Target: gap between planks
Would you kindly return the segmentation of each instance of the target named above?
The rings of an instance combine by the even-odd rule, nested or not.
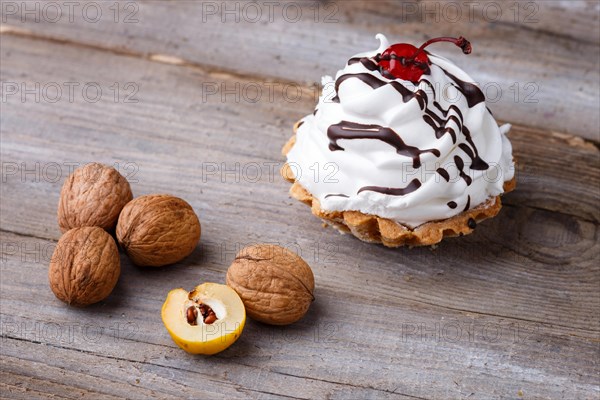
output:
[[[153,366],[161,368],[167,368],[206,377],[205,375],[200,372],[193,370],[164,365],[152,362],[135,360],[107,355],[72,347],[66,347],[44,342],[6,335],[2,338],[21,342],[46,346],[67,351],[74,351],[83,354],[105,359],[110,360]],[[307,376],[302,376],[291,374],[269,369],[270,372],[274,374],[307,380],[315,381],[337,385],[369,390],[402,396],[410,399],[423,400],[431,400],[426,398],[406,394],[399,392],[382,389],[372,386],[365,386],[348,383],[316,378]],[[297,397],[247,388],[241,388],[246,391],[278,396],[285,398],[303,400],[308,399],[303,397]],[[235,360],[235,364],[250,368],[256,368],[256,366],[242,363]],[[142,343],[162,347],[164,347],[158,344],[131,340],[135,343]],[[131,341],[128,339],[124,338],[125,341]]]
[[[303,90],[310,90],[310,86],[290,80],[286,80],[255,74],[243,74],[224,68],[218,68],[187,60],[166,54],[152,53],[148,54],[87,43],[79,42],[68,39],[61,39],[50,36],[40,35],[29,30],[4,24],[0,24],[0,35],[6,35],[19,37],[36,41],[41,41],[56,44],[76,47],[78,48],[105,52],[120,56],[135,58],[168,65],[179,66],[195,69],[201,72],[220,79],[251,80],[260,80],[266,82],[272,82],[284,84],[291,84]]]
[[[129,54],[116,52],[110,49],[105,49],[101,47],[86,45],[82,45],[76,42],[68,42],[50,39],[51,42],[64,44],[67,45],[80,46],[91,49],[105,51],[117,54],[127,55],[132,57],[151,60],[149,61],[165,64],[172,64],[201,69],[203,71],[210,71],[201,66],[193,63],[187,64],[183,64],[161,57],[148,58],[140,54]],[[598,145],[593,142],[575,136],[562,134],[557,132],[553,132],[553,136],[565,143],[565,145],[588,150],[598,150]],[[408,300],[422,303],[437,307],[476,314],[498,317],[508,319],[514,319],[536,323],[541,323],[538,321],[533,321],[526,319],[511,317],[506,317],[499,315],[486,313],[476,312],[443,306],[433,303],[429,303],[412,299]],[[222,76],[243,79],[245,75],[236,74],[222,73]],[[24,36],[28,39],[48,41],[48,39],[26,36]],[[17,233],[18,232],[9,232],[14,234],[36,238],[36,236]],[[562,325],[546,324],[549,326],[559,326],[570,329],[578,329]],[[556,211],[538,208],[545,211],[558,213],[565,215],[571,215]],[[583,218],[575,217],[581,220],[596,223],[595,221],[589,221]],[[524,207],[537,208],[526,205],[518,205]],[[6,34],[6,29],[2,32]],[[219,72],[213,72],[214,75]],[[506,205],[511,206],[511,204]]]
[[[518,321],[536,324],[550,328],[560,328],[573,331],[557,334],[557,336],[573,336],[592,342],[600,343],[600,338],[598,338],[599,330],[578,328],[567,325],[551,323],[512,316],[498,314],[471,310],[443,305],[408,297],[396,296],[406,302],[411,302],[417,304],[424,305],[438,309],[453,311],[465,315],[470,315],[483,316],[497,318],[509,321]],[[24,237],[53,242],[57,242],[56,240],[25,234],[0,229],[0,233],[9,234],[17,236]],[[139,341],[134,342],[157,345],[154,343]],[[26,340],[24,339],[14,338],[20,340]]]
[[[192,68],[216,78],[224,80],[226,79],[235,80],[258,80],[283,84],[292,84],[304,91],[312,92],[310,85],[289,80],[285,80],[257,74],[243,74],[224,68],[217,68],[166,54],[151,53],[149,54],[86,43],[79,42],[67,39],[61,39],[50,36],[40,35],[29,30],[5,24],[0,24],[0,35],[10,35],[37,41],[41,41],[63,45],[110,53],[116,55],[130,57],[145,60],[162,64]],[[551,135],[562,140],[569,146],[576,147],[581,147],[589,149],[592,146],[600,151],[600,141],[565,133],[552,131]],[[519,124],[518,126],[527,127]]]

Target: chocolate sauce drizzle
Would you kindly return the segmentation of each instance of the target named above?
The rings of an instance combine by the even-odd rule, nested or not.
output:
[[[372,71],[382,71],[382,69],[378,64],[378,63],[381,59],[380,55],[378,53],[373,59],[366,57],[356,57],[349,59],[347,64],[350,65],[356,64],[356,63],[360,62],[367,70]]]
[[[467,141],[470,145],[470,146],[465,143],[458,144],[460,149],[461,149],[471,158],[472,162],[469,169],[476,170],[488,170],[489,166],[484,160],[480,158],[477,148],[474,143],[467,128],[463,126],[463,132]]]
[[[448,182],[449,182],[450,178],[449,173],[445,169],[440,167],[435,171],[441,176]]]
[[[424,111],[423,120],[431,126],[437,139],[442,138],[446,133],[451,136],[453,143],[457,142],[457,135],[455,129],[447,126],[452,120],[463,134],[468,144],[461,144],[461,148],[472,159],[471,169],[478,170],[485,170],[489,168],[488,164],[479,157],[478,151],[472,139],[469,129],[465,126],[462,113],[456,105],[451,105],[445,110],[435,99],[433,105],[443,117],[427,107],[428,99],[427,93],[421,88],[414,92],[395,80],[387,82],[367,73],[358,73],[354,74],[345,74],[339,77],[335,83],[336,96],[331,101],[340,102],[338,93],[340,85],[345,81],[352,78],[357,78],[372,88],[377,89],[386,85],[392,86],[402,97],[404,104],[416,98],[420,107]],[[470,107],[485,101],[483,94],[476,85],[460,80],[453,75],[442,69],[457,85],[458,90],[464,94]],[[376,65],[374,61],[366,57],[349,59],[349,65],[360,61],[370,71]],[[435,89],[431,82],[425,79],[419,81],[425,83],[432,89],[434,100],[436,95]]]
[[[424,82],[433,90],[433,105],[436,111],[428,108],[429,100],[427,93],[422,89],[413,91],[397,81],[395,77],[378,65],[382,57],[380,53],[373,57],[353,57],[348,62],[349,66],[360,62],[368,71],[378,71],[382,77],[389,79],[389,82],[368,73],[355,73],[342,75],[335,81],[335,90],[336,94],[332,101],[339,103],[339,87],[344,81],[354,78],[359,79],[373,89],[377,89],[386,85],[392,86],[401,96],[404,104],[416,98],[420,108],[424,113],[422,118],[433,130],[437,140],[443,138],[446,134],[450,135],[453,143],[457,143],[457,131],[448,125],[451,121],[458,127],[458,131],[464,135],[466,143],[460,143],[459,147],[471,160],[470,170],[485,170],[490,167],[479,155],[478,150],[474,143],[469,130],[465,125],[462,113],[456,105],[450,105],[446,110],[435,100],[436,95],[434,86],[427,79],[420,79],[419,83]],[[413,168],[419,168],[421,164],[420,155],[424,153],[432,153],[439,158],[440,152],[436,149],[428,149],[422,150],[416,147],[407,145],[393,129],[373,124],[369,125],[346,121],[331,125],[328,129],[327,134],[330,141],[329,147],[331,151],[345,150],[336,142],[341,139],[373,139],[380,140],[394,147],[397,153],[413,158]],[[444,69],[438,66],[453,82],[458,91],[464,95],[469,108],[486,101],[483,93],[475,84],[463,81]],[[372,186],[363,187],[357,192],[372,191],[393,195],[405,195],[416,190],[422,185],[418,179],[414,179],[404,188],[395,188]],[[472,178],[464,172],[464,162],[461,157],[455,156],[454,161],[461,177],[469,186],[472,182]],[[448,171],[443,168],[439,168],[435,171],[447,181],[451,180]],[[451,201],[446,204],[453,209],[457,207],[456,202]],[[424,76],[430,74],[429,64],[425,66]],[[464,211],[468,210],[470,206],[470,197],[469,195]],[[336,196],[349,197],[342,194],[330,194],[324,197]]]
[[[326,198],[333,197],[338,197],[349,198],[349,196],[344,194],[328,194],[324,197]]]
[[[364,67],[370,71],[377,71],[383,76],[389,79],[397,79],[394,76],[380,66],[379,63],[382,59],[388,61],[392,59],[396,60],[398,58],[395,54],[383,56],[380,54],[376,54],[373,58],[365,57],[354,57],[348,60],[347,65],[352,65],[360,62]],[[430,75],[430,69],[428,64],[421,64],[419,64],[426,75]],[[425,51],[425,53],[430,54],[429,52]]]
[[[451,136],[453,143],[456,143],[456,133],[454,129],[446,126],[450,121],[454,121],[461,129],[463,125],[462,116],[458,107],[451,105],[448,110],[444,110],[437,102],[433,102],[441,111],[444,117],[447,117],[449,112],[452,110],[457,111],[458,116],[452,115],[445,120],[428,108],[425,108],[423,118],[426,123],[431,126],[434,131],[436,138],[439,139],[448,133]]]
[[[408,194],[417,190],[421,186],[421,182],[417,179],[413,179],[406,187],[402,188],[395,188],[375,186],[366,186],[361,188],[356,194],[366,191],[372,191],[381,193],[389,195],[400,196]]]
[[[395,54],[391,54],[383,56],[379,54],[377,56],[377,61],[384,60],[388,61],[393,59],[394,60],[401,60],[402,65],[405,65],[404,57],[399,57]],[[422,69],[424,75],[428,75],[431,73],[430,68],[428,63],[422,63],[417,61],[414,58],[411,62],[418,65],[420,69]],[[389,79],[396,79],[396,77],[386,70],[380,67],[380,71],[382,75]],[[430,54],[428,51],[424,50],[425,54]]]
[[[336,94],[331,101],[336,103],[340,103],[339,94],[339,86],[345,81],[351,78],[355,78],[359,79],[373,89],[377,89],[386,85],[392,86],[402,97],[404,103],[406,103],[413,99],[417,99],[417,100],[422,111],[425,107],[428,100],[427,94],[424,90],[420,89],[414,92],[395,80],[388,82],[382,80],[368,73],[357,73],[353,74],[344,74],[337,79],[335,83],[335,90]],[[421,80],[427,83],[433,90],[433,85],[427,80]]]
[[[475,85],[471,83],[463,81],[444,69],[440,67],[445,74],[453,80],[456,84],[457,89],[464,95],[467,101],[468,107],[471,108],[480,103],[485,101],[485,97],[482,91]]]
[[[371,87],[371,88],[376,89],[383,86],[388,83],[368,73],[356,73],[354,74],[345,74],[341,76],[336,80],[335,84],[335,88],[336,96],[332,98],[332,102],[339,103],[340,101],[338,93],[339,91],[339,86],[345,81],[351,78],[355,78],[359,79],[363,82]]]
[[[418,102],[421,110],[425,109],[428,99],[427,93],[423,89],[419,89],[414,92],[403,85],[396,81],[388,83],[401,94],[404,104],[410,101],[415,98]],[[426,80],[421,80],[427,84],[432,88],[435,98],[435,91],[432,84]]]
[[[454,156],[454,162],[459,172],[460,176],[460,177],[464,179],[468,187],[472,182],[472,178],[464,172],[464,161],[458,156]]]
[[[341,139],[375,139],[380,140],[390,145],[395,148],[397,153],[412,158],[414,168],[419,168],[421,164],[420,155],[424,153],[431,153],[438,157],[441,155],[438,149],[428,149],[422,150],[416,147],[405,144],[401,137],[393,129],[373,124],[363,124],[346,121],[341,121],[340,123],[332,125],[327,129],[327,134],[330,141],[329,148],[332,151],[344,150],[337,142]]]
[[[463,210],[463,211],[467,211],[470,207],[470,195],[468,195],[467,202]]]

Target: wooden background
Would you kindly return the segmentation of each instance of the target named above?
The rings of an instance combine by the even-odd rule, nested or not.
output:
[[[262,18],[246,2],[157,1],[139,2],[79,2],[70,15],[64,2],[57,2],[61,15],[41,2],[2,1],[1,36],[1,246],[1,396],[5,398],[200,398],[547,399],[597,399],[600,395],[600,379],[599,162],[599,5],[598,1],[476,2],[471,11],[457,2],[348,1],[257,4]],[[321,226],[306,207],[288,198],[288,185],[277,175],[281,147],[290,136],[292,124],[315,107],[315,84],[323,74],[334,74],[352,54],[377,47],[374,35],[381,31],[397,42],[420,43],[428,37],[462,34],[473,42],[474,54],[464,57],[451,46],[440,45],[433,50],[453,59],[488,90],[489,106],[499,120],[514,123],[510,136],[519,165],[517,190],[504,198],[505,205],[499,217],[481,224],[472,236],[444,241],[438,248],[390,249],[364,243]],[[71,167],[92,161],[114,164],[131,180],[134,196],[167,191],[190,202],[202,220],[202,242],[192,256],[178,265],[156,270],[137,269],[122,255],[122,277],[109,299],[86,309],[71,309],[54,297],[47,283],[47,264],[60,233],[55,219],[59,190]],[[239,342],[213,358],[188,355],[175,346],[162,324],[159,311],[169,289],[182,286],[189,289],[204,281],[224,282],[226,269],[241,246],[258,242],[277,243],[299,251],[315,272],[316,300],[305,319],[289,327],[276,328],[249,321]]]

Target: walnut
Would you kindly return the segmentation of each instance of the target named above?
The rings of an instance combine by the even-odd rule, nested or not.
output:
[[[260,244],[244,248],[237,256],[227,272],[226,278],[227,284],[239,294],[245,306],[247,314],[252,318],[261,322],[274,325],[286,325],[295,322],[304,316],[313,300],[314,280],[312,270],[300,256],[280,246],[265,244]]]
[[[49,272],[50,287],[56,296],[61,300],[71,305],[78,306],[86,306],[103,300],[111,293],[116,284],[120,274],[120,260],[118,250],[114,240],[104,229],[97,227],[82,227],[69,230],[61,237],[55,249],[50,263]]]
[[[75,170],[64,183],[61,191],[58,209],[58,221],[60,228],[63,233],[70,229],[85,226],[98,226],[106,230],[112,230],[116,225],[119,214],[123,208],[133,197],[128,181],[114,168],[98,163],[90,163]]]
[[[181,199],[170,195],[158,194],[138,197],[124,207],[119,218],[116,231],[118,242],[137,266],[161,266],[176,263],[191,254],[199,241],[201,233],[200,221],[189,204]]]

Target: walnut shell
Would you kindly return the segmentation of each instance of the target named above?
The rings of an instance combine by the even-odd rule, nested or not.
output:
[[[98,163],[90,163],[75,170],[67,179],[62,186],[58,208],[58,224],[63,233],[70,229],[85,226],[98,226],[106,230],[112,230],[116,225],[120,211],[133,197],[128,181],[114,168]]]
[[[71,305],[78,306],[86,306],[103,300],[111,293],[117,282],[120,274],[120,260],[117,246],[114,240],[106,231],[99,227],[81,227],[69,230],[61,237],[54,251],[49,268],[49,280],[51,289],[59,299]]]
[[[137,266],[162,266],[175,263],[190,255],[199,241],[201,233],[200,222],[192,207],[184,200],[170,195],[158,194],[138,197],[124,207],[118,220],[116,232],[118,242]]]
[[[250,317],[261,322],[274,325],[286,325],[297,321],[305,315],[311,303],[314,299],[314,277],[311,269],[305,261],[298,255],[280,246],[265,244],[260,244],[246,247],[240,251],[227,271],[226,280],[227,284],[235,290],[241,298]]]

